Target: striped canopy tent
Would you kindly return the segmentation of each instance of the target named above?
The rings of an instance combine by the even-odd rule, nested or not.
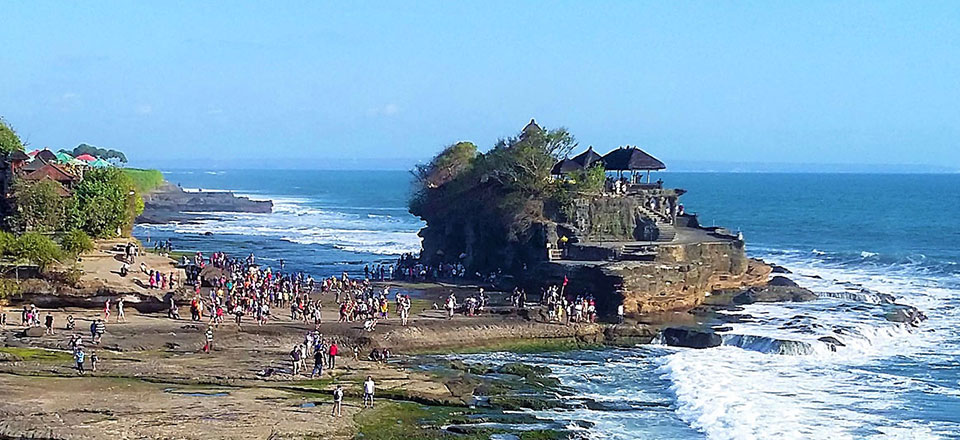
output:
[[[661,170],[667,168],[663,162],[635,146],[629,146],[627,147],[620,147],[610,152],[602,158],[604,164],[607,170],[617,171],[619,175],[626,171],[634,172],[639,171],[647,171],[647,181],[649,184],[650,178],[650,171]]]
[[[97,160],[97,158],[89,154],[82,154],[78,156],[75,159],[85,162],[92,162],[96,160]]]
[[[106,168],[114,166],[108,162],[103,160],[103,159],[98,158],[92,162],[91,161],[88,165],[94,168]]]
[[[65,164],[69,163],[74,159],[73,156],[67,153],[63,152],[57,152],[56,154],[55,152],[56,160],[57,162]]]

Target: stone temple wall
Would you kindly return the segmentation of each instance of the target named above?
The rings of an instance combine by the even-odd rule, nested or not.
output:
[[[548,263],[538,275],[562,279],[565,274],[571,280],[566,292],[575,295],[587,292],[597,298],[598,308],[601,314],[612,315],[620,303],[624,304],[625,312],[629,315],[635,315],[689,309],[702,303],[709,292],[722,289],[730,289],[763,284],[769,274],[769,268],[746,257],[743,242],[735,240],[719,240],[715,242],[684,244],[660,245],[659,254],[655,261],[625,261],[590,264]]]

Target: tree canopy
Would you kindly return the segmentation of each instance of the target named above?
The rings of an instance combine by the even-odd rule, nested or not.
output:
[[[78,218],[76,225],[91,236],[99,238],[115,236],[118,230],[123,232],[131,230],[135,218],[143,211],[143,200],[136,191],[133,181],[122,169],[114,168],[88,170],[83,179],[74,190],[74,195],[77,205]]]
[[[6,156],[16,151],[23,151],[24,147],[22,141],[12,127],[4,120],[0,117],[0,155]]]
[[[439,251],[434,257],[457,259],[461,254],[469,256],[463,263],[476,268],[509,267],[519,260],[509,258],[509,249],[520,249],[524,252],[542,252],[543,239],[534,239],[534,224],[545,218],[545,208],[572,201],[571,193],[583,188],[567,185],[551,176],[551,170],[559,158],[566,156],[577,144],[573,135],[563,128],[549,130],[530,125],[515,136],[500,139],[487,153],[479,153],[472,142],[460,142],[447,146],[427,164],[417,166],[413,171],[415,188],[409,206],[410,212],[426,221],[428,226],[422,233],[425,248],[430,244],[440,243],[430,251]],[[593,171],[584,180],[593,185],[597,178],[598,171]],[[602,184],[603,175],[602,168],[598,175]]]
[[[124,154],[124,153],[117,150],[101,148],[84,143],[81,143],[72,150],[59,150],[68,153],[75,157],[80,155],[87,154],[107,160],[116,160],[122,163],[127,163],[127,159]]]
[[[7,219],[9,227],[14,231],[21,233],[30,231],[44,233],[50,233],[62,230],[74,219],[70,218],[75,215],[75,208],[74,199],[61,195],[64,190],[60,184],[50,179],[46,179],[32,183],[21,180],[14,181],[13,194],[15,202],[15,210]]]

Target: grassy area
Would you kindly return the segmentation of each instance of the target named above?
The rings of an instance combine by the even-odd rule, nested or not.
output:
[[[453,439],[464,440],[488,440],[492,434],[511,432],[501,429],[470,427],[470,423],[477,422],[465,416],[476,411],[457,407],[435,406],[426,406],[409,402],[380,400],[374,409],[364,410],[354,416],[358,429],[357,438],[368,440],[397,440],[416,439],[439,440]],[[526,431],[512,432],[522,440],[555,440],[569,437],[566,433],[550,430],[532,430]],[[439,429],[440,425],[466,423],[461,431],[456,433]]]
[[[602,348],[604,344],[588,344],[573,338],[540,338],[536,339],[506,339],[488,343],[468,346],[417,350],[415,354],[447,354],[456,353],[465,354],[507,351],[518,353],[537,353]]]
[[[164,182],[164,178],[161,172],[157,170],[140,169],[130,168],[124,168],[124,173],[126,174],[132,179],[137,190],[141,194],[145,194],[159,187]]]
[[[0,347],[0,353],[6,353],[24,361],[43,362],[56,362],[73,361],[73,356],[66,352],[54,351],[34,348]]]

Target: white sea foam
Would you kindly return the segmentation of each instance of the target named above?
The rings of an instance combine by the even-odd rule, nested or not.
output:
[[[216,215],[217,219],[193,222],[143,226],[149,228],[170,230],[182,234],[204,234],[270,237],[294,243],[309,245],[324,245],[351,252],[390,255],[419,252],[421,238],[416,234],[422,224],[412,219],[401,220],[397,218],[337,211],[335,208],[325,209],[312,205],[310,200],[304,198],[256,196],[271,199],[274,203],[273,212],[268,214],[248,213],[204,213]]]
[[[903,405],[903,396],[910,391],[955,396],[960,390],[893,374],[877,375],[877,366],[894,357],[956,356],[956,348],[943,347],[942,340],[958,340],[956,300],[958,293],[956,279],[930,274],[919,257],[906,264],[883,266],[855,266],[826,263],[827,252],[815,251],[813,259],[796,252],[779,252],[762,258],[808,276],[790,275],[796,282],[817,292],[822,299],[807,303],[755,304],[743,307],[756,321],[731,324],[732,329],[723,336],[724,347],[702,350],[682,350],[663,357],[660,372],[676,396],[679,416],[712,439],[773,438],[938,438],[938,433],[957,432],[958,425],[941,426],[929,421],[915,421],[915,428],[905,432],[896,421],[886,420],[880,413]],[[931,317],[919,329],[882,319],[882,307],[891,302],[889,294],[895,302],[917,306]],[[818,339],[828,336],[838,339],[844,346],[836,346]]]

